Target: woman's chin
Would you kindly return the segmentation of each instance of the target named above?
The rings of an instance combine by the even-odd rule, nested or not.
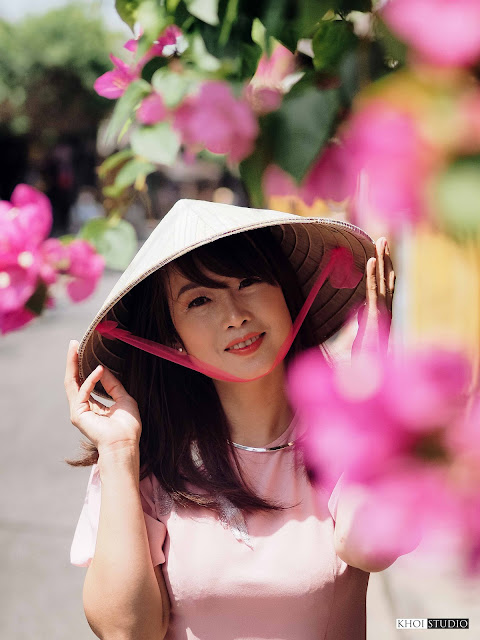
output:
[[[274,362],[274,358],[245,358],[239,355],[237,358],[239,362],[224,362],[218,367],[224,372],[236,377],[240,378],[245,381],[255,380],[268,374],[271,370]]]

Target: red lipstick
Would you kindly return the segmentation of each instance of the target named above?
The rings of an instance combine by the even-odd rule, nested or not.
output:
[[[225,350],[228,350],[228,352],[240,355],[246,355],[252,353],[257,350],[263,341],[265,333],[252,332],[248,334],[240,339],[233,340],[228,346]],[[240,342],[244,342],[249,339],[259,336],[257,340],[256,340],[251,344],[242,348],[236,349],[231,348]]]

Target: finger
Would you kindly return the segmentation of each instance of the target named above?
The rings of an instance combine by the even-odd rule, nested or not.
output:
[[[376,312],[377,308],[377,292],[376,269],[376,264],[377,260],[374,256],[367,261],[366,272],[366,302],[367,312],[369,315],[372,311]]]
[[[77,397],[77,402],[79,405],[84,403],[88,404],[90,396],[96,384],[101,378],[104,371],[103,367],[99,364],[94,370],[85,380],[81,386],[78,392]]]
[[[382,237],[377,240],[376,247],[376,253],[377,257],[376,266],[377,295],[378,301],[380,303],[386,304],[386,290],[385,267],[385,259],[384,261],[386,239]]]
[[[394,293],[395,283],[395,275],[392,261],[390,255],[390,251],[388,241],[385,246],[385,269],[386,291],[386,298],[387,308],[390,313],[392,312],[393,297]]]
[[[76,340],[72,340],[69,345],[67,353],[66,367],[64,383],[65,388],[68,400],[71,403],[78,393],[80,386],[78,371],[78,353],[77,355],[78,343]]]
[[[94,410],[95,409],[98,413],[103,414],[105,414],[110,408],[110,407],[102,403],[91,397],[89,399],[90,409]]]
[[[389,276],[387,282],[388,289],[389,293],[389,297],[387,298],[389,305],[389,310],[390,314],[392,313],[393,303],[393,298],[395,290],[395,285],[396,277],[395,273],[393,269],[389,272]]]
[[[103,371],[101,378],[101,383],[105,390],[116,403],[126,398],[130,398],[131,397],[127,392],[119,380],[113,375],[109,369],[102,367]]]

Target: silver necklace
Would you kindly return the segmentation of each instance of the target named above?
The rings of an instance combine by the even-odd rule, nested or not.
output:
[[[280,450],[289,447],[293,446],[295,443],[293,440],[284,444],[272,447],[254,447],[243,445],[230,441],[231,444],[235,447],[243,450],[255,452],[270,452]]]

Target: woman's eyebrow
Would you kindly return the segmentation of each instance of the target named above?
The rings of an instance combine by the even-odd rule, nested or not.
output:
[[[221,282],[212,280],[213,285],[204,285],[194,282],[190,282],[182,286],[179,291],[177,297],[177,301],[182,294],[188,291],[193,289],[202,287],[223,289],[228,288],[228,284]]]
[[[196,283],[191,282],[181,287],[177,296],[177,300],[179,299],[182,294],[192,289],[200,287],[200,285]]]

